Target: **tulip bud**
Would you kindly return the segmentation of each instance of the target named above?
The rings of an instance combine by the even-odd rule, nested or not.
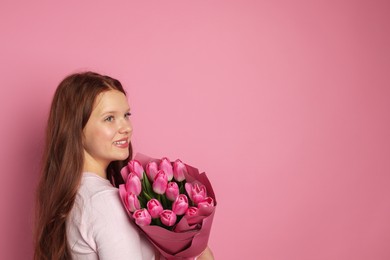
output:
[[[130,172],[130,171],[127,165],[126,166],[122,168],[120,172],[122,177],[124,181],[126,181],[128,176]]]
[[[186,210],[185,215],[187,217],[193,217],[198,215],[198,208],[194,207],[190,207]]]
[[[187,193],[192,201],[197,205],[200,201],[204,200],[207,195],[206,188],[203,184],[199,185],[198,183],[191,184],[186,182],[185,187]]]
[[[210,197],[206,197],[206,198],[198,203],[198,209],[199,215],[207,216],[211,214],[214,208],[214,202],[212,198]]]
[[[177,217],[175,213],[173,211],[169,210],[163,210],[160,214],[160,219],[163,224],[167,226],[173,226],[175,223],[177,219]]]
[[[183,215],[186,211],[188,208],[188,199],[186,195],[182,194],[180,194],[176,200],[174,202],[172,206],[172,211],[177,215]]]
[[[132,193],[138,196],[141,192],[142,187],[141,186],[141,182],[139,178],[136,173],[132,172],[128,175],[128,177],[126,181],[126,189],[128,193]]]
[[[148,177],[149,180],[152,181],[153,181],[155,177],[157,174],[158,170],[158,166],[156,162],[154,161],[149,162],[146,166],[146,173]]]
[[[187,172],[187,170],[186,165],[180,160],[178,159],[174,162],[173,167],[173,174],[176,181],[180,182],[184,180],[185,180],[185,175]]]
[[[186,211],[184,216],[186,219],[188,224],[191,225],[197,224],[201,222],[201,220],[205,217],[200,217],[198,213],[198,208],[194,207],[189,207]]]
[[[201,223],[205,216],[199,216],[198,213],[198,208],[194,207],[189,207],[186,211],[184,216],[183,217],[184,221],[180,220],[177,224],[174,229],[174,232],[186,232],[192,230],[199,230],[201,227]]]
[[[179,188],[176,182],[169,182],[167,186],[167,188],[165,194],[167,198],[171,201],[175,201],[176,199],[179,195]]]
[[[136,173],[140,180],[141,179],[142,181],[144,170],[140,162],[136,160],[132,160],[128,162],[128,167],[130,171]]]
[[[173,168],[171,163],[167,157],[163,157],[160,163],[159,168],[160,170],[164,170],[167,175],[168,181],[171,181],[173,177]]]
[[[151,221],[151,217],[149,213],[145,208],[137,210],[133,213],[133,218],[134,218],[137,225],[141,226],[145,226],[150,225]]]
[[[140,209],[140,203],[136,195],[132,193],[128,194],[127,193],[126,199],[126,203],[127,207],[130,212],[133,212],[139,209]]]
[[[156,199],[152,199],[147,202],[147,207],[148,211],[150,214],[152,218],[158,218],[160,214],[163,210],[163,208],[160,202]]]
[[[153,191],[158,194],[164,194],[167,188],[167,186],[168,182],[166,173],[163,170],[159,170],[156,176],[152,185]]]

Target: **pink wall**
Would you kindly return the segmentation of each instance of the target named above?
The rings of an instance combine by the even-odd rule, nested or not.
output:
[[[207,172],[214,185],[219,203],[210,243],[217,259],[311,260],[348,259],[390,259],[390,87],[389,71],[390,67],[390,3],[378,0],[300,1],[277,0],[272,1],[125,1],[118,3],[107,1],[73,1],[39,4],[2,1],[0,8],[1,135],[0,240],[0,259],[31,259],[33,198],[38,176],[38,168],[43,141],[43,131],[50,100],[57,84],[64,76],[74,71],[90,69],[119,78],[128,90],[133,113],[135,149],[156,157],[166,155],[173,159],[179,157]]]

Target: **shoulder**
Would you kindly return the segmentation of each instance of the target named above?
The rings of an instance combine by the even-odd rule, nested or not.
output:
[[[88,173],[84,173],[82,179],[79,189],[78,193],[78,197],[75,203],[81,204],[83,210],[90,213],[96,221],[103,222],[111,222],[116,219],[120,219],[128,224],[129,220],[127,214],[121,201],[119,196],[119,192],[117,188],[112,186],[109,181],[98,176],[94,174]]]
[[[109,180],[103,178],[94,173],[84,172],[82,176],[82,177],[78,192],[80,195],[89,196],[91,197],[96,195],[103,194],[108,191],[109,191],[113,192],[117,190],[117,188],[113,187],[109,181]]]

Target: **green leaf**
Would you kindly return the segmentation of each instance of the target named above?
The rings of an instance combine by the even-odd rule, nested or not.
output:
[[[144,172],[143,176],[143,180],[142,184],[143,188],[144,191],[151,196],[155,197],[154,194],[155,196],[154,192],[145,172]]]
[[[161,202],[164,209],[170,209],[168,203],[168,201],[165,195],[160,196],[161,198]]]
[[[147,203],[146,199],[142,196],[137,196],[140,203],[140,207],[142,208],[146,208],[146,203]]]
[[[148,201],[152,199],[152,197],[144,191],[142,193],[145,197],[147,201]]]
[[[179,183],[179,193],[182,194],[186,194],[187,196],[185,189],[185,185],[186,181],[185,180]]]

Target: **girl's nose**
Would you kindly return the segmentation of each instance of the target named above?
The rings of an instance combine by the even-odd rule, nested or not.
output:
[[[132,127],[131,123],[127,121],[127,122],[122,123],[122,124],[119,130],[119,133],[123,134],[127,134],[131,135],[132,131]]]

